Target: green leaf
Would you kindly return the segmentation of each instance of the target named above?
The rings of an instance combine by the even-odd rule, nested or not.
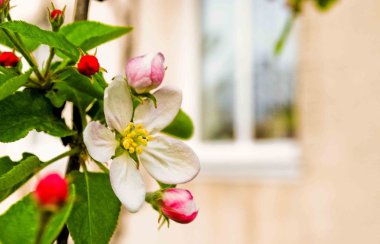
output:
[[[24,37],[32,40],[40,44],[45,44],[51,47],[53,47],[59,50],[72,59],[76,61],[79,57],[79,52],[76,47],[71,43],[62,35],[58,33],[44,30],[41,29],[37,26],[21,21],[11,21],[0,24],[0,28],[5,29],[12,32],[17,33]]]
[[[108,85],[108,84],[104,78],[103,73],[99,72],[95,74],[94,73],[93,77],[98,84],[104,89],[109,86]]]
[[[98,99],[103,100],[104,92],[104,90],[100,84],[94,79],[91,81],[88,77],[81,74],[75,69],[70,69],[63,72],[59,75],[58,79],[66,82],[66,84],[76,90],[93,97]]]
[[[54,242],[54,241],[57,237],[64,226],[66,222],[69,217],[73,207],[75,199],[75,186],[72,184],[70,187],[70,195],[68,200],[63,208],[53,215],[51,217],[44,230],[40,243],[43,244],[50,244]]]
[[[11,170],[14,165],[14,162],[8,157],[4,157],[0,158],[0,175],[2,175]],[[0,202],[11,194],[10,189],[8,189],[6,190],[0,191]]]
[[[315,0],[317,7],[319,7],[319,9],[324,10],[326,10],[330,8],[336,1],[337,0]]]
[[[7,212],[0,217],[0,243],[4,244],[25,243],[35,244],[36,242],[42,219],[40,215],[44,213],[39,208],[31,193],[9,208]],[[48,218],[44,231],[38,244],[49,244],[54,242],[67,220],[71,212],[75,199],[75,186],[71,184],[69,200],[57,213],[44,212]]]
[[[41,162],[36,156],[28,154],[26,156],[25,154],[23,160],[16,164],[10,169],[0,176],[0,191],[3,191],[8,189],[12,187],[21,182],[32,175],[35,169],[36,170],[41,164]],[[7,166],[5,167],[9,167],[9,158],[1,158],[0,164],[2,161],[6,162]]]
[[[108,243],[116,227],[120,210],[120,203],[113,191],[110,184],[109,175],[100,173],[92,173],[88,172],[85,174],[77,172],[73,172],[71,175],[76,188],[76,200],[70,216],[67,223],[71,236],[76,244],[87,243],[85,244],[92,243],[97,244]]]
[[[0,202],[2,201],[15,191],[33,176],[33,172],[30,172],[30,174],[22,179],[20,182],[7,189],[3,190],[0,190]],[[14,162],[8,157],[3,157],[1,158],[0,159],[0,177],[8,172],[15,166],[19,165],[19,162]],[[33,154],[25,153],[23,153],[23,157],[22,161],[29,157],[34,156]]]
[[[53,87],[46,95],[50,100],[54,106],[58,107],[58,108],[63,106],[66,101],[70,101],[74,103],[80,110],[83,114],[85,113],[86,109],[94,100],[94,98],[83,92],[75,89],[65,82],[56,82]]]
[[[39,45],[40,44],[36,41],[32,39],[23,37],[21,35],[21,39],[25,45],[26,48],[30,51],[36,50]],[[0,31],[0,44],[2,44],[10,48],[15,49],[17,48],[14,45],[5,34],[3,31]]]
[[[40,216],[38,212],[37,205],[30,195],[28,195],[18,202],[10,207],[7,212],[0,216],[0,243],[5,244],[13,244],[17,243],[28,244],[34,244],[37,236],[39,225]]]
[[[105,122],[104,108],[104,104],[103,101],[101,101],[97,100],[92,106],[90,110],[86,113],[95,121],[98,121],[104,124]]]
[[[59,33],[63,34],[67,39],[85,51],[89,50],[98,46],[102,44],[117,38],[131,31],[132,27],[112,26],[101,23],[93,21],[78,21],[68,25],[64,26],[60,29]]]
[[[24,74],[17,76],[7,80],[2,81],[0,78],[0,101],[17,91],[17,90],[27,82],[29,77],[31,73],[31,71],[29,71]]]
[[[54,136],[61,137],[69,136],[75,134],[75,132],[70,130],[66,125],[62,119],[56,117],[53,112],[53,108],[49,100],[40,93],[34,90],[27,89],[22,92],[17,92],[1,101],[0,102],[0,112],[1,116],[0,125],[0,142],[10,142],[15,141],[24,137],[28,134],[28,132],[34,129],[38,131],[42,131]]]
[[[181,110],[180,110],[177,115],[171,123],[164,129],[161,131],[163,132],[170,135],[180,138],[185,139],[190,139],[193,134],[194,129],[192,120],[191,119],[186,113]]]
[[[18,75],[16,69],[15,71],[15,67],[8,67],[0,66],[0,71],[2,74],[3,75],[9,75],[11,77],[17,76]]]

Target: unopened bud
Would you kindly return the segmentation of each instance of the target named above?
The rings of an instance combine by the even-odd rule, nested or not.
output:
[[[58,174],[55,173],[48,175],[39,181],[35,192],[35,196],[39,204],[44,207],[57,207],[64,203],[67,199],[68,195],[68,185],[67,181]]]
[[[187,190],[175,188],[165,189],[162,195],[162,200],[160,206],[160,208],[164,215],[176,222],[184,224],[192,222],[196,217],[198,213],[192,194]]]
[[[4,52],[0,53],[0,65],[6,67],[15,67],[18,63],[21,60],[12,52]]]
[[[100,66],[98,60],[95,56],[91,55],[86,55],[82,56],[78,63],[77,67],[79,72],[84,75],[89,76],[91,76],[96,73],[100,70]]]
[[[128,80],[128,84],[138,93],[144,93],[148,92],[153,89],[157,88],[162,82],[164,77],[165,72],[164,61],[164,57],[162,53],[153,53],[142,56],[138,56],[129,60],[126,67],[126,73]]]
[[[49,21],[51,24],[53,31],[58,31],[60,27],[61,27],[64,22],[65,9],[66,7],[62,10],[58,9],[55,9],[53,5],[53,9],[50,13],[50,9],[49,12]]]

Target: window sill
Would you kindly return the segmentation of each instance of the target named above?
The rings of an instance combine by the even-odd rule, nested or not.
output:
[[[300,148],[294,140],[265,140],[258,142],[234,142],[190,143],[200,158],[202,170],[200,175],[208,177],[219,177],[243,180],[259,179],[280,180],[292,180],[297,178],[299,174],[300,162]]]

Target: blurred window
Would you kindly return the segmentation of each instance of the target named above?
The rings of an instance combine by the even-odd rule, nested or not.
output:
[[[238,8],[244,0],[207,0],[202,2],[202,57],[203,61],[202,70],[202,140],[230,140],[238,138],[239,123],[238,119],[247,119],[251,128],[245,128],[244,132],[257,139],[272,138],[294,138],[294,91],[296,64],[296,45],[294,36],[290,37],[281,55],[276,56],[273,50],[276,42],[289,15],[283,1],[253,0],[248,3],[251,9],[247,20],[251,23],[242,22]],[[233,110],[245,110],[249,108],[250,119],[246,116],[239,116],[239,112]],[[243,89],[243,93],[237,92],[238,88]],[[239,96],[249,96],[248,100]],[[243,104],[244,108],[240,108]]]
[[[201,72],[202,82],[200,87],[202,91],[200,108],[201,114],[200,146],[201,156],[207,161],[213,161],[212,168],[217,164],[223,164],[234,167],[230,164],[248,166],[266,164],[270,166],[284,169],[284,165],[290,164],[294,167],[298,158],[298,149],[294,140],[295,132],[294,96],[296,77],[297,45],[294,31],[290,36],[280,55],[275,55],[274,50],[275,45],[290,14],[283,0],[203,0],[201,4],[202,51]]]

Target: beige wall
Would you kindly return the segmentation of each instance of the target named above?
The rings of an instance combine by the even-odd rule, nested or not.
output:
[[[195,195],[200,211],[198,219],[190,225],[173,224],[169,231],[165,228],[158,232],[156,228],[156,215],[147,205],[139,214],[123,216],[124,227],[118,231],[114,243],[230,243],[287,244],[322,243],[327,244],[348,243],[380,243],[380,112],[380,2],[372,0],[346,0],[339,2],[331,12],[324,14],[317,13],[309,5],[300,21],[300,62],[298,94],[300,121],[300,138],[303,155],[301,177],[294,182],[259,182],[254,180],[244,183],[229,182],[223,179],[207,179],[201,176],[190,187]],[[181,37],[177,36],[181,32],[176,23],[181,23],[181,11],[194,11],[185,7],[189,1],[160,0],[161,1],[142,1],[140,7],[149,13],[145,15],[149,20],[143,21],[145,28],[156,28],[155,34],[167,35],[167,40],[154,43],[144,41],[144,35],[139,36],[140,48],[154,45],[167,53],[170,70],[169,79],[181,78],[179,63],[173,59],[187,54],[181,47]]]

